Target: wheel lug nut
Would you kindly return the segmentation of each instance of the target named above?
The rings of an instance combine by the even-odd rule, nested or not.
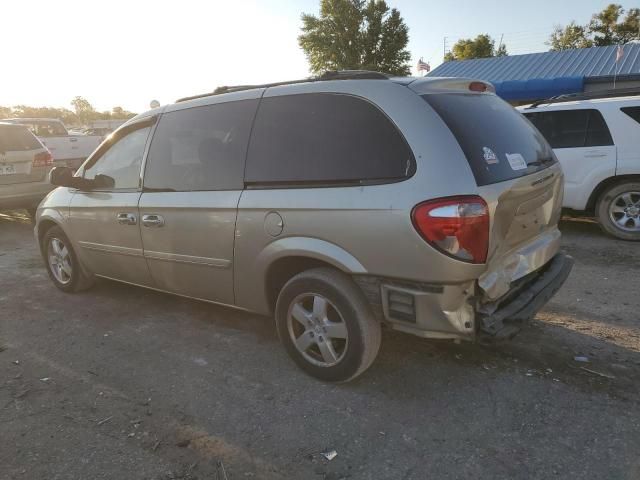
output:
[[[322,343],[323,340],[323,337],[321,336],[320,335],[319,339]]]

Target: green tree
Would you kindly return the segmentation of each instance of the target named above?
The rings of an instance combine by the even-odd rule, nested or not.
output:
[[[24,105],[16,105],[11,110],[10,116],[21,118],[54,118],[62,120],[66,124],[76,124],[78,119],[74,112],[64,108],[42,107],[32,107]]]
[[[588,30],[585,26],[578,25],[573,21],[563,28],[562,26],[556,25],[547,44],[551,47],[550,51],[560,51],[570,49],[593,47],[593,41],[589,38]]]
[[[601,13],[594,14],[588,28],[593,37],[593,41],[596,46],[602,46],[620,44],[624,44],[634,40],[640,39],[639,23],[640,21],[640,8],[633,8],[628,11],[626,16],[622,18],[625,11],[621,5],[617,4],[609,4]]]
[[[136,114],[123,109],[122,107],[118,106],[112,108],[112,110],[110,114],[110,118],[115,119],[127,119],[131,118],[136,115]]]
[[[640,40],[640,8],[632,8],[625,14],[624,8],[618,4],[609,4],[605,9],[593,15],[589,25],[578,25],[573,21],[565,27],[556,26],[547,43],[552,51],[599,46],[623,44],[636,40]]]
[[[485,58],[497,56],[504,56],[508,55],[506,45],[502,44],[496,49],[494,40],[487,34],[480,34],[474,39],[461,39],[454,44],[450,52],[445,55],[444,61],[459,60],[464,60],[478,58]]]
[[[409,62],[410,54],[406,47],[408,43],[408,28],[397,9],[390,9],[384,0],[321,0],[319,16],[302,13],[302,32],[298,39],[298,43],[305,53],[309,62],[311,71],[316,74],[329,70],[356,69],[374,70],[395,75],[408,75],[410,71]]]
[[[97,114],[94,108],[89,101],[84,98],[80,96],[76,96],[71,102],[71,106],[72,105],[79,120],[83,124],[85,124],[92,120],[96,118]]]

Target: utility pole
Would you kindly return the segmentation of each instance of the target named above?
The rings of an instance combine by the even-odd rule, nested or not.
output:
[[[447,38],[448,37],[444,36],[443,43],[443,62],[444,62],[446,54],[446,42]]]

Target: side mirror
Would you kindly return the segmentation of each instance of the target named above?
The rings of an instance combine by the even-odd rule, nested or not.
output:
[[[82,190],[103,189],[112,189],[115,185],[115,179],[109,176],[101,174],[97,174],[94,179],[86,179],[74,176],[74,170],[68,167],[54,167],[50,172],[49,180],[52,185],[75,188]]]
[[[71,187],[75,187],[73,173],[74,173],[72,169],[68,167],[55,167],[50,170],[49,182],[53,185],[58,186]]]

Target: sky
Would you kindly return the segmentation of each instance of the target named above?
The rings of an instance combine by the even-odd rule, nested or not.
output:
[[[85,0],[0,0],[0,33],[3,45],[1,55],[3,68],[0,74],[0,106],[18,105],[68,107],[75,96],[84,96],[100,112],[118,106],[137,113],[147,110],[152,99],[166,105],[182,97],[211,91],[220,85],[251,84],[302,78],[309,75],[307,60],[297,44],[301,23],[301,12],[318,14],[320,0],[178,0],[105,0],[89,2]],[[386,0],[389,5],[398,9],[409,28],[412,68],[421,56],[434,67],[441,63],[445,44],[450,48],[457,39],[489,32],[499,43],[501,36],[511,55],[548,50],[545,43],[555,24],[587,23],[593,13],[603,9],[610,0],[458,0],[454,1],[410,0]],[[618,1],[627,9],[638,5],[634,1]]]

